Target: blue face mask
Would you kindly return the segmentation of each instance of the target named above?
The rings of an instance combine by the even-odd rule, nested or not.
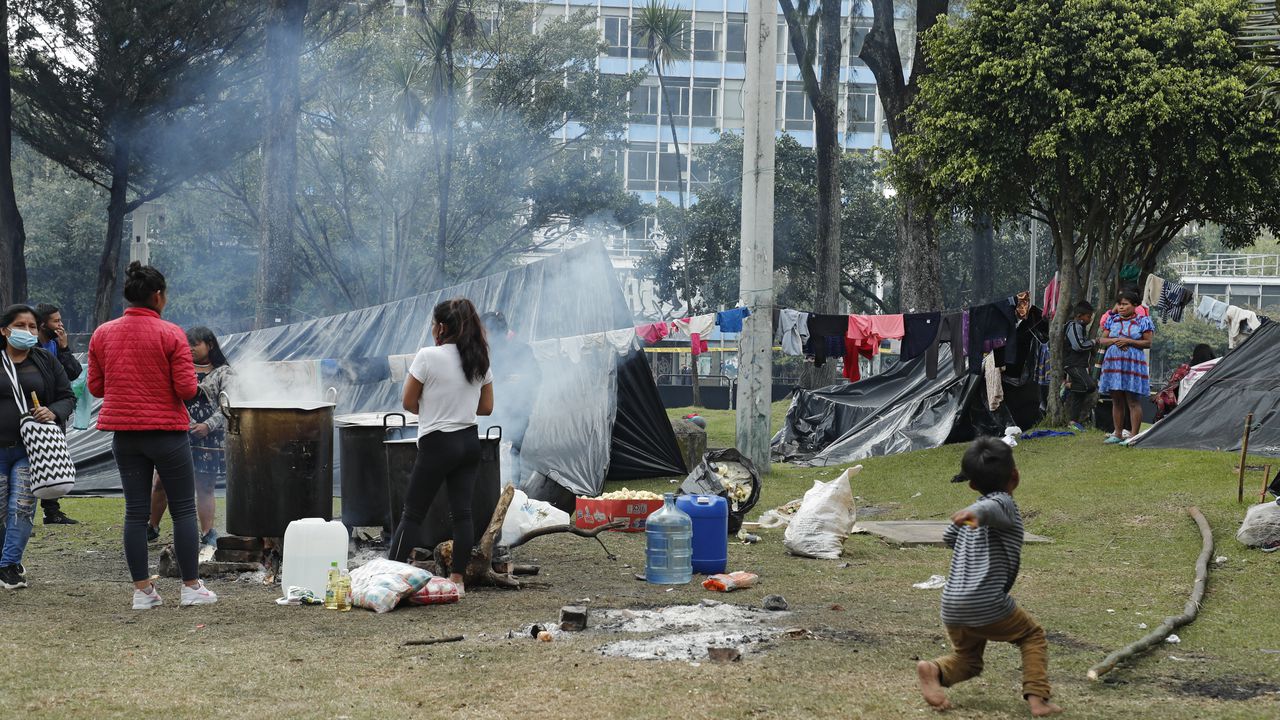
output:
[[[8,337],[8,342],[18,350],[30,350],[38,344],[38,336],[21,329],[14,329]]]

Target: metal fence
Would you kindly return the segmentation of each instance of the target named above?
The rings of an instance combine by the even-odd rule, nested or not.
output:
[[[1182,277],[1195,276],[1229,277],[1263,277],[1280,276],[1280,254],[1238,254],[1216,253],[1205,257],[1171,262],[1170,266]]]

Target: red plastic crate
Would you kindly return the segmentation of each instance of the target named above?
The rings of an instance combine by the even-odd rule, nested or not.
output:
[[[620,518],[628,519],[628,526],[617,531],[634,533],[644,531],[647,517],[663,506],[664,501],[660,499],[650,500],[607,500],[584,498],[577,498],[574,516],[576,526],[583,529],[591,529]]]

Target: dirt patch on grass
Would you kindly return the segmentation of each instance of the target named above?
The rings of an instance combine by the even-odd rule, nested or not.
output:
[[[1177,691],[1183,694],[1220,700],[1239,701],[1249,700],[1263,695],[1280,694],[1280,685],[1239,677],[1224,677],[1220,678],[1189,680],[1176,686]]]
[[[1046,637],[1049,642],[1060,646],[1075,650],[1084,651],[1100,651],[1105,650],[1101,646],[1078,639],[1059,631],[1051,631],[1046,633]]]

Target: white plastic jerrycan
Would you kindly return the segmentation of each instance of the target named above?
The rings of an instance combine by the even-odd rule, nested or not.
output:
[[[285,532],[282,565],[282,591],[287,593],[289,586],[309,589],[319,597],[324,597],[331,563],[337,562],[339,569],[346,569],[348,556],[348,536],[345,526],[339,521],[326,521],[320,518],[306,518],[290,522]]]

